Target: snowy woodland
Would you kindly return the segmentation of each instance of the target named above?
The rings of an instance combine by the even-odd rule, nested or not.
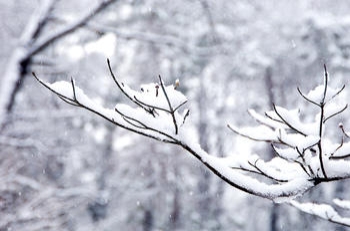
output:
[[[92,0],[67,1],[63,0],[0,0],[0,67],[3,71],[0,83],[0,230],[67,230],[78,231],[101,230],[260,230],[264,231],[291,230],[350,230],[350,195],[346,192],[350,184],[350,122],[349,118],[350,34],[350,4],[347,0],[245,1]]]

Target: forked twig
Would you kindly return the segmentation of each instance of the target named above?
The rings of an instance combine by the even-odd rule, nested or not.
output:
[[[143,109],[154,116],[152,113],[152,110],[150,108],[146,108],[126,92],[125,92],[124,88],[124,84],[119,82],[115,76],[112,70],[112,69],[109,58],[108,60],[107,58],[107,62],[110,73],[114,81],[123,94],[131,101],[141,108]]]
[[[170,140],[158,137],[151,134],[147,133],[144,132],[139,129],[135,129],[131,127],[125,125],[118,122],[113,118],[111,118],[98,111],[93,108],[92,108],[80,103],[73,99],[67,97],[61,94],[52,88],[46,83],[39,79],[33,71],[32,74],[38,82],[50,91],[57,95],[60,98],[65,102],[69,102],[74,106],[80,107],[97,115],[114,124],[120,127],[140,135],[148,137],[152,139],[167,143],[177,144],[180,142],[178,141],[172,137],[162,132],[150,129],[151,131],[156,132],[166,137],[170,138]],[[74,85],[74,89],[75,89],[74,80],[72,86],[73,87]],[[75,90],[73,92],[73,98],[75,93],[76,96]]]
[[[260,174],[265,177],[275,181],[278,182],[288,182],[288,180],[278,179],[274,177],[273,177],[260,169],[257,165],[257,163],[259,159],[257,159],[253,165],[249,160],[248,163],[248,164],[257,170],[259,174]]]
[[[160,75],[159,74],[159,79],[161,87],[167,101],[169,107],[170,113],[172,117],[174,126],[175,128],[175,134],[178,134],[178,127],[175,116],[175,112],[174,109],[173,109],[167,93],[165,89],[164,84]]]

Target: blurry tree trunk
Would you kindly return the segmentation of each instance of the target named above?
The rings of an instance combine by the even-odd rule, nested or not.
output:
[[[99,162],[98,169],[97,186],[98,190],[93,201],[89,203],[88,207],[88,211],[89,211],[93,221],[96,222],[107,217],[107,211],[109,196],[107,193],[109,191],[107,183],[106,183],[108,176],[111,172],[111,158],[113,150],[112,151],[113,142],[114,126],[107,125],[107,134],[104,143],[105,147],[101,149],[103,150],[102,157]]]
[[[338,182],[336,185],[334,194],[333,198],[337,198],[342,199],[347,197],[345,197],[346,195],[346,191],[344,187],[345,182]],[[339,231],[346,231],[347,229],[348,228],[344,228],[346,227],[342,225],[338,225],[336,230]]]
[[[49,21],[55,1],[52,0],[41,1],[41,5],[28,22],[19,40],[18,46],[14,50],[9,59],[5,73],[2,79],[2,83],[0,87],[0,133],[6,123],[7,116],[11,111],[15,103],[15,98],[21,87],[24,79],[28,71],[33,56],[40,52],[55,41],[73,32],[77,29],[83,26],[90,20],[112,3],[117,0],[113,0],[101,1],[93,8],[73,22],[54,33],[42,35],[43,30],[45,26]]]
[[[107,134],[105,138],[105,142],[104,143],[105,147],[103,151],[101,160],[99,176],[97,180],[98,188],[98,189],[102,191],[106,189],[106,180],[110,171],[111,165],[111,156],[113,151],[112,148],[113,144],[114,126],[113,126],[109,124],[105,126],[107,126]]]
[[[218,219],[218,217],[213,217],[214,211],[218,212],[221,210],[215,207],[220,204],[218,202],[222,198],[217,198],[217,194],[210,189],[212,189],[213,181],[212,176],[208,169],[204,168],[200,165],[200,169],[202,173],[198,181],[199,201],[200,229],[208,229],[213,228],[211,223],[208,227],[208,222],[212,222],[213,219]],[[206,79],[200,79],[199,92],[199,109],[198,107],[199,115],[199,122],[198,126],[199,138],[199,143],[206,152],[210,151],[209,146],[210,129],[208,124],[210,124],[208,116],[208,109],[206,106],[209,100],[206,93],[207,91],[205,83],[206,83]],[[208,2],[205,0],[199,0],[208,23],[209,29],[207,33],[201,42],[201,43],[214,44],[218,43],[219,39],[216,32],[215,23],[212,15],[210,9]],[[206,65],[208,60],[204,59],[198,59],[203,69]]]
[[[174,177],[170,178],[174,180],[169,181],[171,189],[171,191],[173,195],[172,202],[172,210],[170,214],[170,220],[169,229],[172,230],[178,230],[180,225],[180,213],[181,209],[180,202],[180,189],[179,191],[180,184],[179,184],[177,179],[179,175],[179,162],[177,157],[173,155],[171,155],[171,166],[173,171]],[[173,62],[173,59],[171,59],[171,63],[169,73],[169,78],[174,79],[176,78],[175,73]]]
[[[198,181],[199,209],[200,221],[199,219],[201,229],[204,229],[206,225],[205,224],[210,218],[211,208],[213,204],[212,201],[212,196],[210,192],[210,188],[212,179],[211,178],[211,174],[207,168],[200,166],[201,174]],[[199,101],[199,122],[198,127],[199,139],[199,143],[205,152],[209,151],[208,143],[209,144],[208,124],[207,111],[206,105],[208,104],[205,88],[204,84],[205,80],[200,80]]]
[[[269,106],[272,107],[272,105],[277,102],[276,101],[274,91],[274,85],[272,77],[272,70],[271,66],[268,66],[265,71],[265,87],[267,91],[268,97]],[[278,204],[273,203],[271,209],[270,213],[270,217],[269,230],[272,231],[278,231],[278,222],[279,212],[280,208]],[[267,147],[270,149],[266,152],[269,153],[268,159],[269,158],[273,158],[275,154],[273,152],[271,148],[272,147]]]
[[[27,70],[30,63],[31,57],[29,54],[29,51],[34,41],[37,39],[46,23],[55,1],[53,0],[48,1],[44,1],[38,9],[34,12],[32,16],[28,21],[28,23],[24,29],[22,34],[18,42],[18,47],[14,49],[14,50],[8,61],[6,70],[3,77],[2,82],[0,89],[0,132],[6,122],[6,117],[13,107],[16,94],[20,87]]]
[[[180,196],[179,185],[177,185],[176,181],[174,182],[172,182],[173,187],[172,194],[173,192],[172,209],[170,216],[170,224],[169,226],[170,230],[177,230],[179,229],[180,219],[180,208],[181,210],[180,203]],[[178,176],[178,163],[176,163],[176,158],[172,161],[175,161],[173,169],[175,177]]]
[[[222,230],[221,218],[223,214],[223,210],[222,199],[224,195],[224,182],[219,179],[216,179],[215,196],[215,205],[213,211],[213,217],[216,218],[215,230]],[[219,133],[218,142],[218,152],[221,157],[223,156],[222,153],[224,153],[223,146],[224,148],[224,133],[220,132],[222,133]],[[218,114],[222,114],[223,113],[221,109]]]
[[[153,225],[153,214],[151,210],[147,209],[144,211],[144,215],[142,223],[143,229],[143,231],[152,231]]]

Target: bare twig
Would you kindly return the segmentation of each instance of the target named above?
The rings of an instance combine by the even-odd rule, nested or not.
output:
[[[135,133],[148,137],[152,139],[167,143],[178,143],[178,141],[174,139],[174,141],[169,140],[160,138],[160,137],[149,134],[139,130],[140,129],[133,129],[133,128],[117,122],[112,118],[110,118],[100,112],[97,111],[92,108],[85,105],[79,103],[61,94],[53,89],[40,79],[38,78],[34,72],[33,71],[33,75],[37,80],[40,84],[41,84],[46,88],[58,96],[62,99],[65,99],[65,103],[67,101],[75,103],[77,105],[73,105],[80,107],[89,111],[97,115],[114,124],[115,125]]]
[[[302,93],[299,87],[297,87],[297,89],[300,95],[307,101],[317,106],[320,106],[320,104],[316,102],[314,102],[314,101],[309,99],[307,96]]]
[[[265,116],[273,121],[283,124],[285,123],[281,120],[276,119],[278,118],[273,118],[273,116],[268,113],[270,112],[265,112]]]
[[[227,127],[232,131],[237,134],[241,136],[249,139],[255,141],[263,142],[267,142],[269,143],[274,142],[274,140],[268,139],[258,139],[247,135],[240,132],[234,128],[229,124],[227,124]]]
[[[273,108],[275,112],[278,116],[284,123],[285,124],[291,129],[300,134],[304,136],[308,136],[305,133],[299,130],[292,125],[287,121],[283,117],[278,111],[275,104],[273,104]]]
[[[132,125],[133,126],[134,126],[141,129],[147,129],[147,126],[143,123],[141,121],[137,120],[136,119],[126,115],[116,108],[115,107],[115,111],[123,117],[125,121]],[[136,123],[140,125],[138,125],[134,124]],[[132,121],[134,122],[131,122]]]
[[[341,89],[334,94],[328,101],[328,102],[333,99],[338,95],[345,89],[345,85],[343,85]]]
[[[339,114],[340,114],[346,110],[348,106],[348,104],[346,104],[342,109],[334,113],[326,118],[324,118],[323,123],[324,123],[331,118]]]
[[[172,117],[174,126],[175,128],[175,134],[178,134],[178,127],[175,116],[175,112],[174,109],[173,109],[167,93],[165,89],[164,84],[160,75],[159,74],[159,79],[161,87],[167,101],[169,107],[170,113]]]
[[[156,109],[162,111],[163,111],[170,114],[172,112],[168,110],[169,109],[159,107],[152,105],[146,103],[139,99],[135,96],[134,97],[135,101],[142,105],[151,109]]]
[[[325,102],[327,92],[328,84],[329,77],[328,74],[326,64],[324,64],[324,88],[323,97],[320,104],[323,105]]]
[[[320,103],[320,107],[321,111],[320,116],[319,131],[319,135],[320,139],[317,146],[318,146],[319,152],[319,159],[322,173],[325,178],[327,178],[327,176],[324,165],[323,160],[322,140],[322,136],[324,120],[324,111],[325,101],[328,85],[328,74],[327,69],[325,63],[324,66],[324,89],[323,98]]]
[[[345,133],[344,127],[342,123],[341,124],[340,122],[339,127],[346,138],[350,138],[350,134],[346,132]]]
[[[260,169],[257,165],[257,163],[259,159],[258,160],[257,159],[253,165],[249,160],[248,163],[249,165],[253,167],[257,170],[259,174],[265,177],[275,181],[278,182],[288,182],[288,180],[278,179],[274,177],[271,176],[265,172]]]
[[[187,108],[186,112],[185,116],[184,116],[182,124],[184,124],[186,120],[186,119],[189,115],[190,114],[190,110],[188,109]]]
[[[306,163],[304,155],[305,155],[305,151],[304,149],[301,153],[298,147],[296,147],[296,150],[299,155],[300,159],[301,157],[302,163],[301,165],[303,169],[308,175],[310,175],[314,176],[314,172],[311,167],[310,164],[306,164]],[[305,166],[309,169],[309,174],[306,170]]]
[[[335,160],[344,159],[350,157],[350,153],[345,155],[339,156],[332,156],[328,159],[331,159]]]
[[[138,106],[142,108],[149,113],[152,114],[152,110],[151,108],[147,108],[145,107],[141,104],[135,98],[135,96],[133,97],[129,95],[129,94],[125,92],[124,88],[124,84],[119,82],[115,76],[112,70],[112,69],[109,58],[108,60],[107,58],[107,62],[110,73],[114,81],[123,94],[131,101],[135,103]]]

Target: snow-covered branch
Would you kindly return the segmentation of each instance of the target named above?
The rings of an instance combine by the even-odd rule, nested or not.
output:
[[[316,118],[315,122],[307,124],[301,121],[298,115],[298,110],[289,110],[275,106],[273,111],[268,113],[266,118],[253,111],[249,112],[262,125],[258,128],[239,128],[229,125],[230,129],[239,134],[254,140],[271,142],[276,153],[276,157],[269,161],[264,161],[258,156],[249,153],[221,158],[210,155],[203,150],[197,142],[193,141],[193,134],[190,127],[183,123],[188,115],[188,110],[181,110],[187,101],[186,97],[172,85],[165,86],[161,77],[158,82],[142,85],[140,91],[133,90],[127,85],[121,82],[116,78],[108,60],[108,66],[113,79],[120,90],[136,107],[124,104],[117,104],[114,109],[107,109],[97,104],[86,95],[81,89],[77,87],[73,79],[69,82],[58,82],[51,84],[44,82],[34,74],[39,82],[67,103],[90,111],[120,127],[156,140],[181,146],[202,162],[206,166],[217,175],[232,186],[254,195],[274,200],[295,198],[319,183],[346,178],[350,176],[350,163],[344,159],[338,160],[336,156],[341,156],[346,144],[339,146],[339,144],[323,146],[321,142],[323,139],[321,130],[326,120],[324,119],[327,112],[325,105],[331,104],[334,97],[333,92],[340,94],[338,90],[330,89],[326,80],[324,86],[316,89],[304,96],[311,101],[317,102],[317,97],[321,95],[321,113]],[[336,108],[343,110],[344,106]],[[332,114],[337,110],[333,108]]]
[[[291,201],[290,204],[296,208],[306,213],[316,216],[334,223],[349,227],[350,227],[350,218],[342,216],[334,207],[328,204],[306,203],[302,203],[295,201]],[[346,201],[338,199],[334,199],[333,201],[335,205],[342,209],[350,210],[350,201]]]
[[[340,143],[333,143],[324,135],[324,127],[330,119],[346,110],[347,104],[337,101],[336,97],[344,90],[344,86],[338,89],[334,89],[329,86],[329,77],[325,66],[324,84],[305,94],[298,88],[299,93],[307,102],[318,107],[319,111],[316,115],[314,121],[306,123],[300,117],[300,109],[289,110],[273,104],[273,110],[261,115],[253,110],[249,110],[249,114],[261,125],[257,127],[251,127],[239,128],[233,125],[228,125],[229,129],[241,136],[257,141],[270,142],[276,156],[267,162],[257,155],[248,153],[243,153],[222,158],[209,154],[203,150],[197,142],[193,140],[193,132],[185,119],[189,116],[189,110],[183,108],[187,101],[186,97],[176,89],[179,84],[178,80],[174,85],[165,85],[160,75],[159,82],[141,85],[140,91],[131,89],[128,85],[120,81],[113,72],[109,59],[107,61],[111,76],[122,94],[134,105],[118,104],[112,109],[108,109],[96,103],[77,87],[73,79],[69,82],[62,81],[49,84],[40,79],[33,73],[34,77],[44,86],[68,104],[85,109],[107,120],[115,125],[130,131],[162,142],[174,144],[182,147],[199,160],[214,173],[230,185],[243,191],[257,196],[270,199],[276,202],[288,202],[295,207],[304,212],[315,215],[332,222],[346,225],[350,224],[349,219],[341,217],[330,205],[302,203],[293,200],[320,183],[350,178],[350,163],[347,159],[350,155],[350,143],[343,140],[349,137],[344,129],[343,124],[339,125],[344,136]]]

